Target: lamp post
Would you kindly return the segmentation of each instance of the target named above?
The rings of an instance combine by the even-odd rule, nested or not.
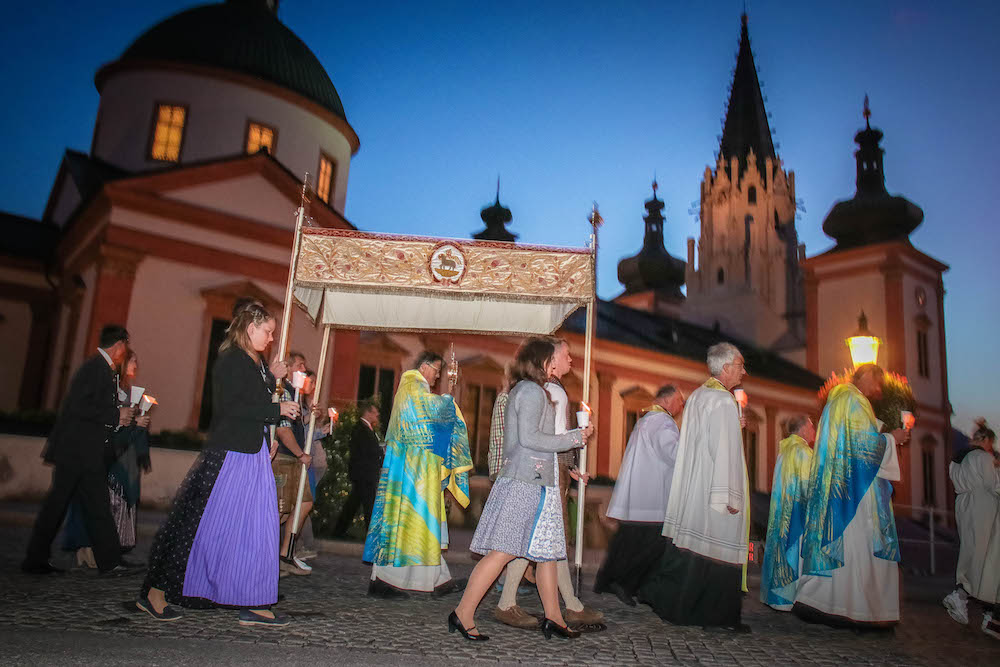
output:
[[[857,331],[850,336],[845,341],[850,351],[851,357],[855,368],[861,365],[870,363],[877,364],[878,352],[882,341],[868,330],[868,324],[866,315],[863,311],[859,314]]]

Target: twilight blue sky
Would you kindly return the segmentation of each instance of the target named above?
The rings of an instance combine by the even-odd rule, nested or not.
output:
[[[713,162],[739,38],[740,0],[689,2],[356,2],[283,1],[278,16],[314,50],[336,85],[362,146],[351,167],[346,216],[362,229],[464,237],[480,229],[479,210],[493,199],[497,173],[501,175],[501,201],[514,212],[513,230],[526,242],[583,245],[588,229],[585,216],[596,199],[606,220],[599,260],[599,294],[607,299],[619,293],[615,263],[641,245],[643,204],[655,172],[665,204],[667,250],[684,258],[686,237],[698,235],[697,221],[690,213],[705,166]],[[870,93],[874,125],[884,130],[886,186],[922,206],[926,220],[911,238],[917,247],[952,266],[945,276],[949,377],[956,426],[966,431],[979,413],[1000,425],[1000,400],[993,385],[1000,373],[1000,358],[990,346],[1000,326],[1000,235],[995,228],[999,149],[1000,65],[995,48],[1000,9],[996,3],[869,0],[819,4],[749,1],[750,33],[780,156],[796,175],[797,195],[806,206],[797,225],[810,256],[831,246],[819,227],[832,204],[854,193],[853,135],[862,124],[861,99]],[[150,25],[199,1],[148,0],[138,3],[39,2],[6,4],[0,38],[6,49],[0,84],[6,92],[0,135],[8,158],[0,163],[0,210],[39,217],[65,147],[88,150],[98,101],[92,75]]]

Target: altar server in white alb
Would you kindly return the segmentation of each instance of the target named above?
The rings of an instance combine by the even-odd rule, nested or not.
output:
[[[942,600],[952,619],[963,624],[970,623],[968,601],[970,597],[986,606],[981,627],[988,634],[1000,638],[994,622],[1000,589],[1000,469],[1000,458],[994,456],[995,433],[983,419],[979,419],[971,440],[971,446],[958,454],[950,465],[949,474],[956,491],[955,512],[960,540],[960,549],[956,572],[956,589]]]
[[[733,344],[720,343],[708,348],[707,363],[712,376],[688,397],[680,433],[678,452],[668,499],[663,534],[668,538],[664,554],[639,590],[639,600],[648,603],[661,618],[679,625],[700,625],[706,628],[748,633],[750,628],[741,622],[742,591],[746,591],[746,567],[748,552],[749,511],[747,474],[741,435],[742,419],[732,391],[746,374],[743,355]]]
[[[646,575],[656,564],[663,553],[665,542],[662,531],[677,452],[680,431],[675,419],[679,418],[684,405],[684,396],[674,385],[668,384],[658,390],[652,404],[637,422],[630,435],[606,516],[618,520],[618,528],[608,547],[605,560],[596,577],[595,593],[612,592],[626,605],[635,606],[634,597]]]
[[[899,545],[891,502],[892,482],[901,479],[896,445],[909,441],[909,431],[901,428],[889,433],[880,433],[883,424],[875,417],[871,402],[882,397],[883,370],[872,363],[856,368],[851,381],[832,388],[820,421],[810,477],[811,494],[807,505],[805,530],[802,541],[802,572],[792,612],[807,620],[839,627],[867,626],[888,628],[899,622]]]

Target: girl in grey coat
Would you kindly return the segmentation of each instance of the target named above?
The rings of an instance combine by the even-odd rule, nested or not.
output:
[[[510,392],[506,408],[502,467],[485,506],[470,547],[472,551],[485,555],[472,572],[462,599],[449,618],[449,631],[459,630],[468,640],[486,640],[487,636],[480,634],[473,624],[474,613],[485,594],[508,562],[517,557],[537,562],[537,584],[546,617],[541,628],[547,639],[554,633],[566,637],[574,637],[580,634],[567,628],[558,601],[556,562],[567,557],[558,479],[557,453],[582,446],[593,431],[593,425],[558,435],[554,434],[554,407],[543,388],[556,349],[551,340],[532,337],[518,351],[511,371],[513,388]]]

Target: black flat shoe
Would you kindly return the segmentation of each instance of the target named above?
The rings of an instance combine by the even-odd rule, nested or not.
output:
[[[401,600],[410,598],[409,594],[378,579],[370,580],[367,596],[388,600]]]
[[[64,574],[65,570],[53,566],[48,562],[31,562],[26,560],[21,564],[21,571],[27,574],[38,575]]]
[[[566,626],[561,626],[546,617],[541,626],[543,634],[547,640],[551,639],[553,634],[569,639],[574,639],[580,637],[581,633]]]
[[[464,591],[467,584],[467,579],[463,578],[459,579],[452,579],[434,588],[431,592],[431,596],[434,598],[439,598],[452,593],[457,592]]]
[[[481,634],[470,634],[470,630],[476,629],[476,626],[470,626],[470,628],[466,629],[458,618],[456,613],[452,611],[448,618],[448,625],[449,633],[453,633],[457,630],[461,633],[466,640],[475,641],[487,641],[489,636]]]

